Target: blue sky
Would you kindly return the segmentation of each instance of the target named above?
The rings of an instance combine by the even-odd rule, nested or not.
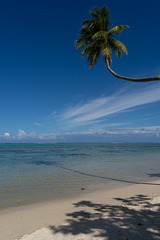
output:
[[[142,77],[156,75],[160,75],[160,63],[159,59],[160,51],[159,45],[160,39],[160,25],[159,14],[160,4],[159,0],[146,1],[142,0],[138,1],[118,0],[107,1],[99,0],[65,1],[37,0],[19,1],[6,0],[0,2],[0,78],[1,82],[0,93],[0,142],[93,142],[120,142],[149,141],[160,142],[160,82],[140,83],[127,82],[116,78],[107,71],[101,59],[91,71],[88,67],[87,61],[80,58],[81,52],[75,50],[74,42],[77,37],[83,20],[89,18],[89,10],[95,7],[105,5],[109,7],[113,26],[123,24],[131,26],[116,38],[125,44],[128,50],[128,56],[123,55],[120,60],[113,56],[112,68],[119,74],[134,77]]]

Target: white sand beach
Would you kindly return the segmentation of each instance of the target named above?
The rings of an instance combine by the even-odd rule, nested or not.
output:
[[[97,192],[88,194],[71,199],[60,201],[49,202],[4,210],[0,212],[0,239],[7,240],[79,240],[104,240],[120,239],[124,240],[131,239],[160,239],[160,181],[150,183],[131,185],[113,190]]]

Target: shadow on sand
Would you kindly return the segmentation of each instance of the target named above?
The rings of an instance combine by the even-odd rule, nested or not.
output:
[[[81,201],[73,204],[77,211],[66,214],[66,220],[64,224],[57,226],[50,226],[50,228],[54,234],[60,233],[63,234],[64,238],[70,236],[74,239],[87,239],[88,235],[88,239],[107,240],[145,240],[160,239],[160,205],[156,203],[151,204],[150,200],[147,196],[143,195],[138,195],[125,199],[121,198],[117,198],[118,205],[104,204],[100,204],[94,203],[90,201]]]

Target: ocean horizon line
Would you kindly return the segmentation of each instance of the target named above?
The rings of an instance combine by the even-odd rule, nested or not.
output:
[[[160,142],[54,142],[56,143],[47,142],[43,143],[45,142],[40,143],[42,142],[8,142],[4,143],[0,143],[0,145],[57,145],[55,144],[60,145],[65,145],[76,144],[74,145],[81,144],[120,144],[118,145],[123,144],[160,144]]]

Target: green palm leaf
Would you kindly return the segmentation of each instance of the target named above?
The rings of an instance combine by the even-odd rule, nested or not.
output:
[[[128,52],[126,46],[121,42],[116,39],[112,38],[113,39],[109,39],[109,42],[113,52],[115,53],[118,58],[120,58],[122,56],[122,52],[125,52],[123,53],[128,54]]]
[[[104,6],[101,8],[96,7],[96,8],[91,10],[90,12],[91,18],[84,21],[83,21],[79,36],[75,42],[75,45],[76,49],[84,49],[81,55],[81,57],[86,57],[90,68],[92,68],[95,63],[97,63],[98,60],[100,56],[104,56],[103,57],[106,63],[107,59],[111,65],[112,60],[111,57],[112,52],[114,52],[118,58],[122,55],[122,52],[127,53],[127,50],[124,44],[117,40],[113,38],[114,33],[116,35],[123,31],[124,29],[129,27],[126,25],[121,25],[114,27],[111,30],[110,27],[111,24],[109,10],[106,6]]]
[[[119,34],[125,29],[130,27],[126,25],[119,25],[117,26],[116,26],[109,30],[107,34],[108,36],[108,37],[113,35],[114,34],[118,35]]]
[[[98,59],[102,56],[106,65],[107,69],[116,77],[125,80],[136,82],[144,82],[151,81],[160,80],[160,76],[146,78],[142,78],[138,79],[121,76],[115,73],[110,67],[112,60],[111,55],[112,57],[112,51],[119,59],[122,55],[122,53],[128,54],[126,46],[121,42],[113,37],[120,34],[124,30],[130,27],[126,25],[120,25],[110,28],[111,26],[110,15],[109,10],[105,5],[101,8],[96,7],[90,11],[91,18],[83,21],[81,29],[75,44],[76,49],[83,49],[81,57],[86,57],[90,68],[97,63]]]
[[[95,41],[93,42],[85,48],[81,55],[81,57],[86,57],[88,56],[87,60],[89,64],[89,67],[92,68],[94,64],[96,64],[100,56],[100,43],[99,45],[97,41]]]

